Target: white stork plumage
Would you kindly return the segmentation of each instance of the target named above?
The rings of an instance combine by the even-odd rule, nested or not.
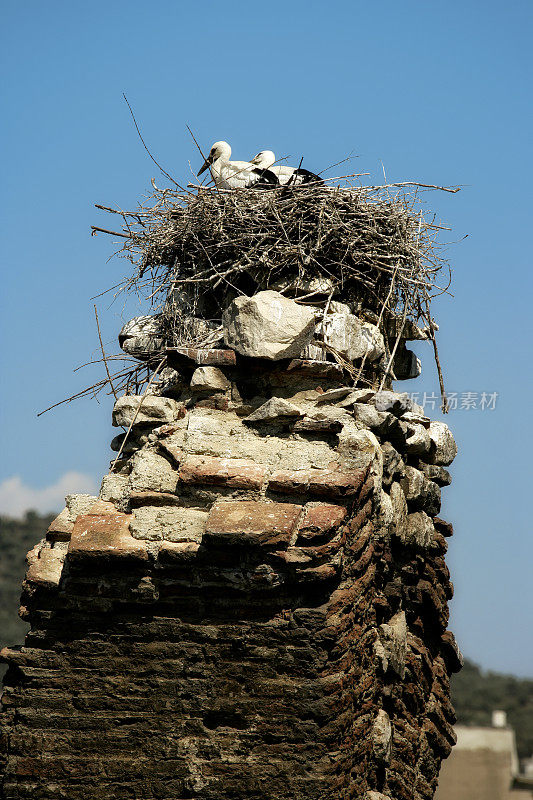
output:
[[[279,184],[277,176],[265,167],[261,167],[246,161],[230,161],[231,151],[230,145],[225,140],[214,143],[206,160],[197,174],[198,177],[209,167],[213,179],[217,188],[227,189],[240,188],[272,188]]]
[[[322,179],[317,175],[301,167],[297,168],[281,165],[275,165],[275,153],[269,150],[260,151],[250,162],[254,166],[264,169],[268,169],[276,175],[281,185],[299,185],[307,183],[322,183]]]

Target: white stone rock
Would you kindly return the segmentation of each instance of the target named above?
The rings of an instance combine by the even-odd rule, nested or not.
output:
[[[173,542],[201,542],[207,518],[209,512],[193,509],[174,506],[143,506],[135,509],[130,527],[133,537],[148,540],[159,540],[163,539]]]
[[[392,501],[389,495],[385,491],[381,490],[379,514],[379,523],[381,528],[389,529],[387,528],[394,523],[394,511]]]
[[[389,761],[392,748],[392,731],[391,722],[389,716],[385,710],[380,709],[377,714],[373,724],[372,733],[373,752],[378,761],[385,763]]]
[[[326,277],[319,276],[311,278],[303,278],[299,277],[295,279],[282,278],[276,281],[271,285],[273,289],[286,292],[294,292],[299,291],[305,294],[319,294],[330,295],[334,287],[332,280]]]
[[[376,485],[381,482],[383,471],[383,454],[378,439],[371,431],[358,428],[356,423],[352,420],[351,424],[346,424],[338,435],[338,451],[355,469],[366,469],[370,464],[376,479]]]
[[[400,393],[389,390],[383,390],[376,393],[373,399],[373,402],[377,410],[390,412],[400,416],[412,409],[412,403],[408,394],[404,392]]]
[[[369,404],[358,403],[353,405],[353,414],[356,424],[362,428],[373,429],[379,428],[387,419],[388,414],[377,410],[374,406]]]
[[[407,650],[407,629],[406,616],[404,611],[400,611],[391,618],[388,623],[380,624],[380,637],[375,646],[375,650],[376,654],[380,660],[383,671],[386,672],[391,669],[403,679],[405,672],[405,665]]]
[[[99,496],[101,500],[110,502],[117,506],[117,509],[123,510],[127,504],[130,496],[130,481],[129,476],[115,473],[109,473],[103,477]]]
[[[433,523],[430,517],[423,511],[419,511],[408,515],[404,543],[426,548],[430,545],[433,539],[434,529]]]
[[[407,516],[408,512],[407,503],[403,490],[398,482],[391,483],[390,496],[393,510],[396,535],[403,541],[406,535],[407,521]]]
[[[196,369],[192,376],[190,384],[191,389],[198,391],[225,391],[231,387],[231,383],[219,368],[211,366],[203,366]]]
[[[334,313],[327,315],[324,324],[320,323],[317,327],[317,335],[323,334],[324,342],[334,348],[349,360],[362,359],[366,354],[366,359],[371,362],[377,360],[383,355],[385,350],[383,336],[377,327],[370,323],[363,323],[354,314]]]
[[[430,433],[422,424],[414,423],[405,423],[407,431],[406,443],[405,444],[407,453],[411,455],[423,455],[430,452],[431,446],[431,442]]]
[[[419,424],[429,430],[431,420],[423,414],[417,413],[413,411],[408,411],[401,415],[402,421],[409,423]]]
[[[132,491],[156,491],[175,492],[177,486],[178,476],[177,470],[173,468],[167,459],[157,454],[153,449],[146,447],[134,454],[132,461],[132,471],[130,477],[130,483]]]
[[[118,338],[121,349],[126,353],[142,360],[159,351],[163,345],[163,339],[161,333],[161,325],[159,315],[149,315],[145,316],[138,316],[125,323],[120,332]]]
[[[182,408],[181,404],[170,398],[147,395],[124,395],[116,401],[113,411],[113,426],[129,427],[135,418],[135,424],[159,424],[171,422],[177,419]]]
[[[350,306],[344,303],[336,301],[331,300],[328,310],[328,313],[332,313],[351,314],[351,310]]]
[[[432,442],[431,463],[442,466],[447,466],[451,464],[457,454],[457,446],[450,430],[446,424],[442,422],[435,421],[430,423],[429,434]]]
[[[315,309],[300,305],[277,292],[267,289],[251,297],[242,296],[235,299],[223,313],[224,340],[227,346],[246,356],[276,360],[295,357],[312,341],[315,324]]]
[[[305,347],[298,355],[299,358],[307,360],[322,361],[326,361],[326,351],[320,345],[316,344],[312,342]]]
[[[274,421],[281,418],[295,418],[303,415],[302,410],[298,407],[282,398],[274,397],[264,403],[251,414],[244,418],[243,422],[247,423],[260,422],[265,422]]]
[[[316,405],[321,405],[329,403],[335,403],[349,396],[352,391],[351,387],[347,386],[330,389],[319,395],[316,400]]]
[[[157,383],[152,385],[152,394],[157,395],[173,392],[177,392],[182,389],[187,385],[187,381],[181,373],[175,369],[170,367],[164,367],[159,374]]]
[[[345,399],[338,404],[341,407],[348,407],[357,403],[366,404],[372,402],[375,395],[375,391],[371,389],[358,389],[352,391]]]
[[[74,522],[78,515],[88,514],[91,508],[98,499],[98,497],[88,494],[68,494],[65,499],[66,506],[71,522]]]

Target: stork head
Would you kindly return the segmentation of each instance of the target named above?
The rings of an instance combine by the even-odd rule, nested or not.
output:
[[[265,150],[259,152],[251,161],[251,163],[258,167],[263,169],[267,169],[275,163],[275,153],[269,150]]]
[[[209,154],[200,170],[198,171],[197,176],[199,176],[216,160],[222,157],[226,160],[229,160],[231,153],[231,147],[226,141],[218,141],[213,144]]]

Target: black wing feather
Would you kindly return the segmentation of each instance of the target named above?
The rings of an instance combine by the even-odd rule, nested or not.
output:
[[[249,188],[266,189],[270,189],[280,184],[276,174],[268,169],[253,168],[252,173],[257,176],[256,180],[250,184]]]
[[[323,180],[317,175],[309,171],[304,168],[297,168],[290,180],[296,182],[296,177],[301,178],[298,182],[303,184],[308,183],[316,183],[323,184]]]

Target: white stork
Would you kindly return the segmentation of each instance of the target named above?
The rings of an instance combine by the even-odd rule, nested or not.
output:
[[[265,167],[261,167],[246,161],[230,161],[231,151],[230,145],[225,140],[214,143],[206,160],[197,174],[198,177],[209,167],[213,179],[217,188],[225,189],[242,188],[272,188],[279,185],[278,177]]]
[[[307,170],[300,167],[296,168],[283,165],[275,165],[275,153],[269,150],[259,152],[251,161],[251,164],[262,169],[268,169],[276,175],[281,185],[299,185],[307,183],[322,183],[322,179],[317,175]]]

